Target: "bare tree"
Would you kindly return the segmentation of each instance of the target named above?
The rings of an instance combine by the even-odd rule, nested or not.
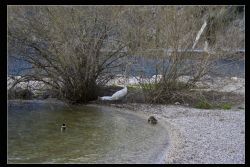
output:
[[[230,35],[222,32],[232,22],[231,18],[235,17],[235,13],[231,13],[228,11],[235,10],[227,6],[218,7],[214,6],[208,7],[192,6],[188,7],[178,6],[163,6],[156,9],[154,7],[150,8],[153,17],[146,17],[149,19],[144,22],[146,22],[153,25],[141,27],[140,28],[145,30],[143,35],[146,35],[149,30],[148,27],[153,28],[156,42],[148,41],[148,48],[143,50],[137,49],[137,54],[144,54],[149,50],[156,51],[149,57],[156,62],[155,65],[156,76],[152,85],[152,79],[139,79],[139,82],[144,91],[146,99],[150,102],[172,102],[182,100],[182,94],[188,95],[187,92],[192,88],[207,74],[212,71],[216,73],[215,66],[215,60],[218,59],[218,55],[223,54],[222,50],[227,47],[221,43],[223,41],[233,48],[240,44],[240,40],[245,40],[241,37],[245,34],[240,32],[238,28],[233,29],[235,33]],[[196,42],[197,34],[201,28],[205,31],[200,31],[199,38]],[[141,71],[139,75],[145,78],[148,76],[143,76],[146,72]],[[239,40],[225,41],[228,38],[235,38]],[[188,76],[187,80],[180,82],[181,78],[185,77]],[[160,80],[159,82],[156,75],[160,75]],[[239,39],[236,34],[242,34]],[[162,53],[156,52],[160,50],[164,51]],[[225,34],[227,38],[223,37],[222,34]],[[196,46],[193,44],[197,42]],[[155,17],[156,19],[151,19]]]
[[[58,91],[61,96],[72,101],[81,102],[86,102],[97,97],[98,86],[104,85],[117,73],[129,72],[129,66],[133,64],[132,60],[128,59],[123,59],[129,55],[152,59],[156,62],[155,67],[156,75],[154,84],[147,77],[144,70],[136,69],[136,72],[142,77],[138,78],[143,89],[150,102],[158,102],[167,100],[173,101],[180,96],[180,90],[189,90],[206,75],[209,71],[214,70],[214,61],[222,52],[226,48],[244,47],[244,22],[239,19],[240,28],[236,26],[232,28],[225,28],[232,24],[238,16],[237,12],[242,14],[242,7],[232,6],[72,6],[10,6],[8,9],[8,30],[9,54],[18,52],[18,58],[29,62],[32,66],[30,71],[19,80],[21,82],[27,80],[43,81],[51,89]],[[186,77],[188,74],[189,78],[184,84],[179,82],[181,77]],[[197,39],[197,34],[204,24],[204,28]],[[157,75],[161,76],[159,82]],[[122,68],[125,64],[127,68]]]
[[[119,67],[118,60],[126,56],[126,53],[120,51],[127,45],[119,38],[119,28],[113,18],[116,13],[107,11],[107,7],[82,7],[60,6],[61,7],[47,6],[42,7],[34,6],[10,6],[8,9],[8,39],[10,52],[14,52],[18,53],[18,58],[30,63],[32,66],[30,70],[27,74],[23,75],[21,81],[35,80],[43,82],[51,88],[59,92],[62,97],[75,102],[86,102],[95,99],[97,96],[98,85],[103,85],[113,74],[114,69]],[[44,79],[49,77],[49,81]]]

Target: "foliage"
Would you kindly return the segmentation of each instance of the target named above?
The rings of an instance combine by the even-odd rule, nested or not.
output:
[[[228,103],[224,103],[226,104],[222,104],[221,107],[222,109],[227,110],[231,109],[232,105]]]
[[[212,107],[212,105],[206,101],[205,100],[203,101],[198,102],[198,105],[197,103],[196,108],[203,109],[211,109]]]

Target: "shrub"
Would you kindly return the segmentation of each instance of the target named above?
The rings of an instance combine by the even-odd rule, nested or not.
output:
[[[32,98],[34,95],[32,91],[28,89],[12,89],[8,90],[8,99],[32,99]]]
[[[62,6],[58,7],[18,6],[20,7],[10,7],[8,11],[8,46],[10,52],[14,53],[15,57],[30,64],[29,71],[23,75],[23,81],[41,81],[46,85],[60,93],[62,98],[76,103],[84,103],[96,99],[99,85],[103,85],[113,76],[112,70],[119,69],[124,61],[117,62],[128,54],[120,51],[127,45],[116,35],[119,31],[118,25],[112,17],[116,17],[116,13],[109,10],[105,7],[66,7]],[[112,40],[108,39],[112,36]]]
[[[224,103],[226,104],[222,104],[221,107],[222,109],[227,110],[231,109],[232,105],[228,103]]]
[[[206,101],[204,100],[205,101],[201,101],[194,107],[201,109],[211,109],[212,107],[212,105]]]

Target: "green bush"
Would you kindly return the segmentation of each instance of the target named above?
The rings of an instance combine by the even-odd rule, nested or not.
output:
[[[224,104],[222,104],[221,107],[222,109],[227,110],[231,109],[232,105],[228,103]]]

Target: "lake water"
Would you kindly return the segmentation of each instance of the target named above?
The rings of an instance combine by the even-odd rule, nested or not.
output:
[[[153,125],[148,124],[147,120],[130,113],[117,111],[108,107],[81,106],[67,107],[60,103],[52,103],[32,100],[34,101],[8,101],[8,163],[155,163],[167,146],[167,133],[165,128],[161,124]],[[61,132],[60,128],[64,122],[67,127],[66,132]]]
[[[215,67],[209,75],[213,75],[214,71],[224,76],[231,76],[244,77],[245,75],[245,60],[240,59],[238,60],[218,59],[214,61],[214,67]],[[136,77],[141,70],[142,70],[144,74],[148,77],[151,77],[156,74],[155,66],[160,63],[161,64],[159,60],[152,59],[150,58],[146,58],[142,56],[132,56],[130,59],[131,62],[133,62],[130,73],[132,75],[136,75]],[[27,62],[19,60],[17,60],[11,56],[9,56],[8,59],[8,69],[9,75],[21,75],[27,73],[27,70],[21,71],[23,69],[31,67]],[[169,62],[166,58],[165,63],[165,65],[168,66]],[[186,64],[192,63],[192,60],[187,60]],[[119,72],[117,73],[121,73],[122,69],[121,69],[117,71]]]
[[[213,77],[215,72],[220,75],[223,76],[230,76],[245,77],[245,60],[240,59],[238,60],[220,59],[218,59],[213,61],[213,67],[211,70],[211,72],[207,73]],[[136,76],[142,71],[146,76],[151,77],[154,75],[156,75],[156,65],[159,64],[161,65],[162,64],[162,60],[153,59],[149,58],[139,57],[133,57],[132,61],[135,62],[131,67],[131,69],[130,73]],[[187,59],[184,64],[187,65],[193,64],[197,64],[197,60],[195,60]],[[170,64],[168,59],[165,59],[165,67],[166,67]]]

